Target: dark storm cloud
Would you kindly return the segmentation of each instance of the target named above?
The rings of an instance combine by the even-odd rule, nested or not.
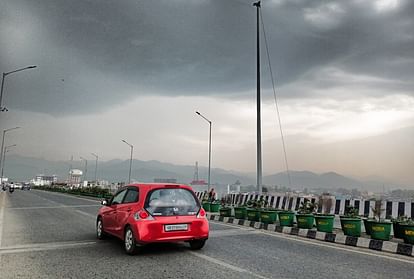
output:
[[[107,1],[7,0],[0,3],[0,69],[4,71],[28,64],[38,64],[40,69],[7,78],[7,105],[18,109],[46,112],[57,115],[75,111],[91,112],[126,102],[136,96],[157,94],[168,95],[211,95],[225,97],[246,97],[246,92],[255,88],[255,21],[256,12],[250,1],[236,0],[224,0]],[[403,83],[406,91],[412,91],[410,76],[413,70],[413,5],[411,1],[402,2],[398,8],[390,11],[378,12],[369,1],[263,1],[263,13],[276,80],[278,86],[291,84],[305,77],[312,78],[314,73],[327,66],[336,67],[351,73],[395,80],[395,90]],[[263,60],[263,87],[270,87],[265,60]],[[299,92],[289,92],[290,96],[300,96],[310,91],[303,90]],[[336,86],[335,80],[330,80],[321,87]]]

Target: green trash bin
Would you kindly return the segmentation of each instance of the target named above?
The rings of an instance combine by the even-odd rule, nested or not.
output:
[[[235,214],[235,218],[238,219],[246,219],[247,213],[247,208],[245,207],[235,207],[234,210]]]
[[[314,225],[315,218],[313,214],[296,214],[296,216],[297,224],[298,228],[306,229],[310,229],[313,228],[313,223]]]
[[[294,212],[290,211],[279,211],[278,214],[279,221],[281,226],[286,226],[291,227],[293,226],[294,216]]]
[[[315,219],[316,227],[318,231],[332,233],[335,215],[328,214],[326,215],[315,215]]]
[[[213,212],[219,212],[220,208],[220,203],[211,203],[210,206],[210,211]]]
[[[209,202],[203,202],[202,205],[203,209],[207,212],[210,212],[210,207],[211,203]]]
[[[400,224],[403,234],[403,238],[405,243],[410,244],[414,244],[414,224]]]
[[[261,222],[268,224],[272,224],[276,222],[277,216],[277,212],[273,210],[262,210],[264,211],[260,211],[260,218]]]
[[[231,215],[231,210],[233,210],[229,207],[224,207],[226,208],[220,208],[219,213],[220,211],[220,216],[226,217],[230,217]]]
[[[387,242],[390,238],[390,235],[392,223],[390,222],[382,222],[374,221],[370,221],[367,223],[371,223],[371,237],[372,239],[383,240],[387,240]]]
[[[361,235],[361,219],[359,218],[354,218],[340,217],[341,225],[344,235],[351,236],[360,237]]]
[[[252,208],[248,208],[247,211],[247,219],[250,221],[260,221],[260,210],[258,209]]]
[[[363,220],[365,231],[367,235],[371,235],[371,233],[372,221],[376,221],[374,219],[364,218],[363,219]]]

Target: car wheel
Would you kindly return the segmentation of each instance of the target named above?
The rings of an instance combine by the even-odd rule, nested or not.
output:
[[[134,255],[138,252],[138,248],[136,242],[134,234],[131,228],[129,227],[127,227],[125,231],[124,240],[124,244],[125,252],[130,255]]]
[[[190,249],[193,250],[198,250],[202,248],[205,244],[206,240],[202,239],[204,240],[194,240],[189,242],[190,245]]]
[[[105,233],[103,229],[103,225],[102,218],[98,218],[96,225],[96,232],[97,238],[101,240],[105,238]]]

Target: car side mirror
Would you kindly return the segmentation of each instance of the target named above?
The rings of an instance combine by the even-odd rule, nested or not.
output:
[[[107,199],[101,201],[101,205],[106,206],[109,204]]]

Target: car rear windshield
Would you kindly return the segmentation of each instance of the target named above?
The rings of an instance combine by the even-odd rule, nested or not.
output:
[[[151,215],[156,216],[169,216],[192,215],[196,215],[200,208],[198,203],[193,193],[187,189],[179,188],[168,188],[166,189],[157,189],[150,192],[146,200],[145,208]]]

